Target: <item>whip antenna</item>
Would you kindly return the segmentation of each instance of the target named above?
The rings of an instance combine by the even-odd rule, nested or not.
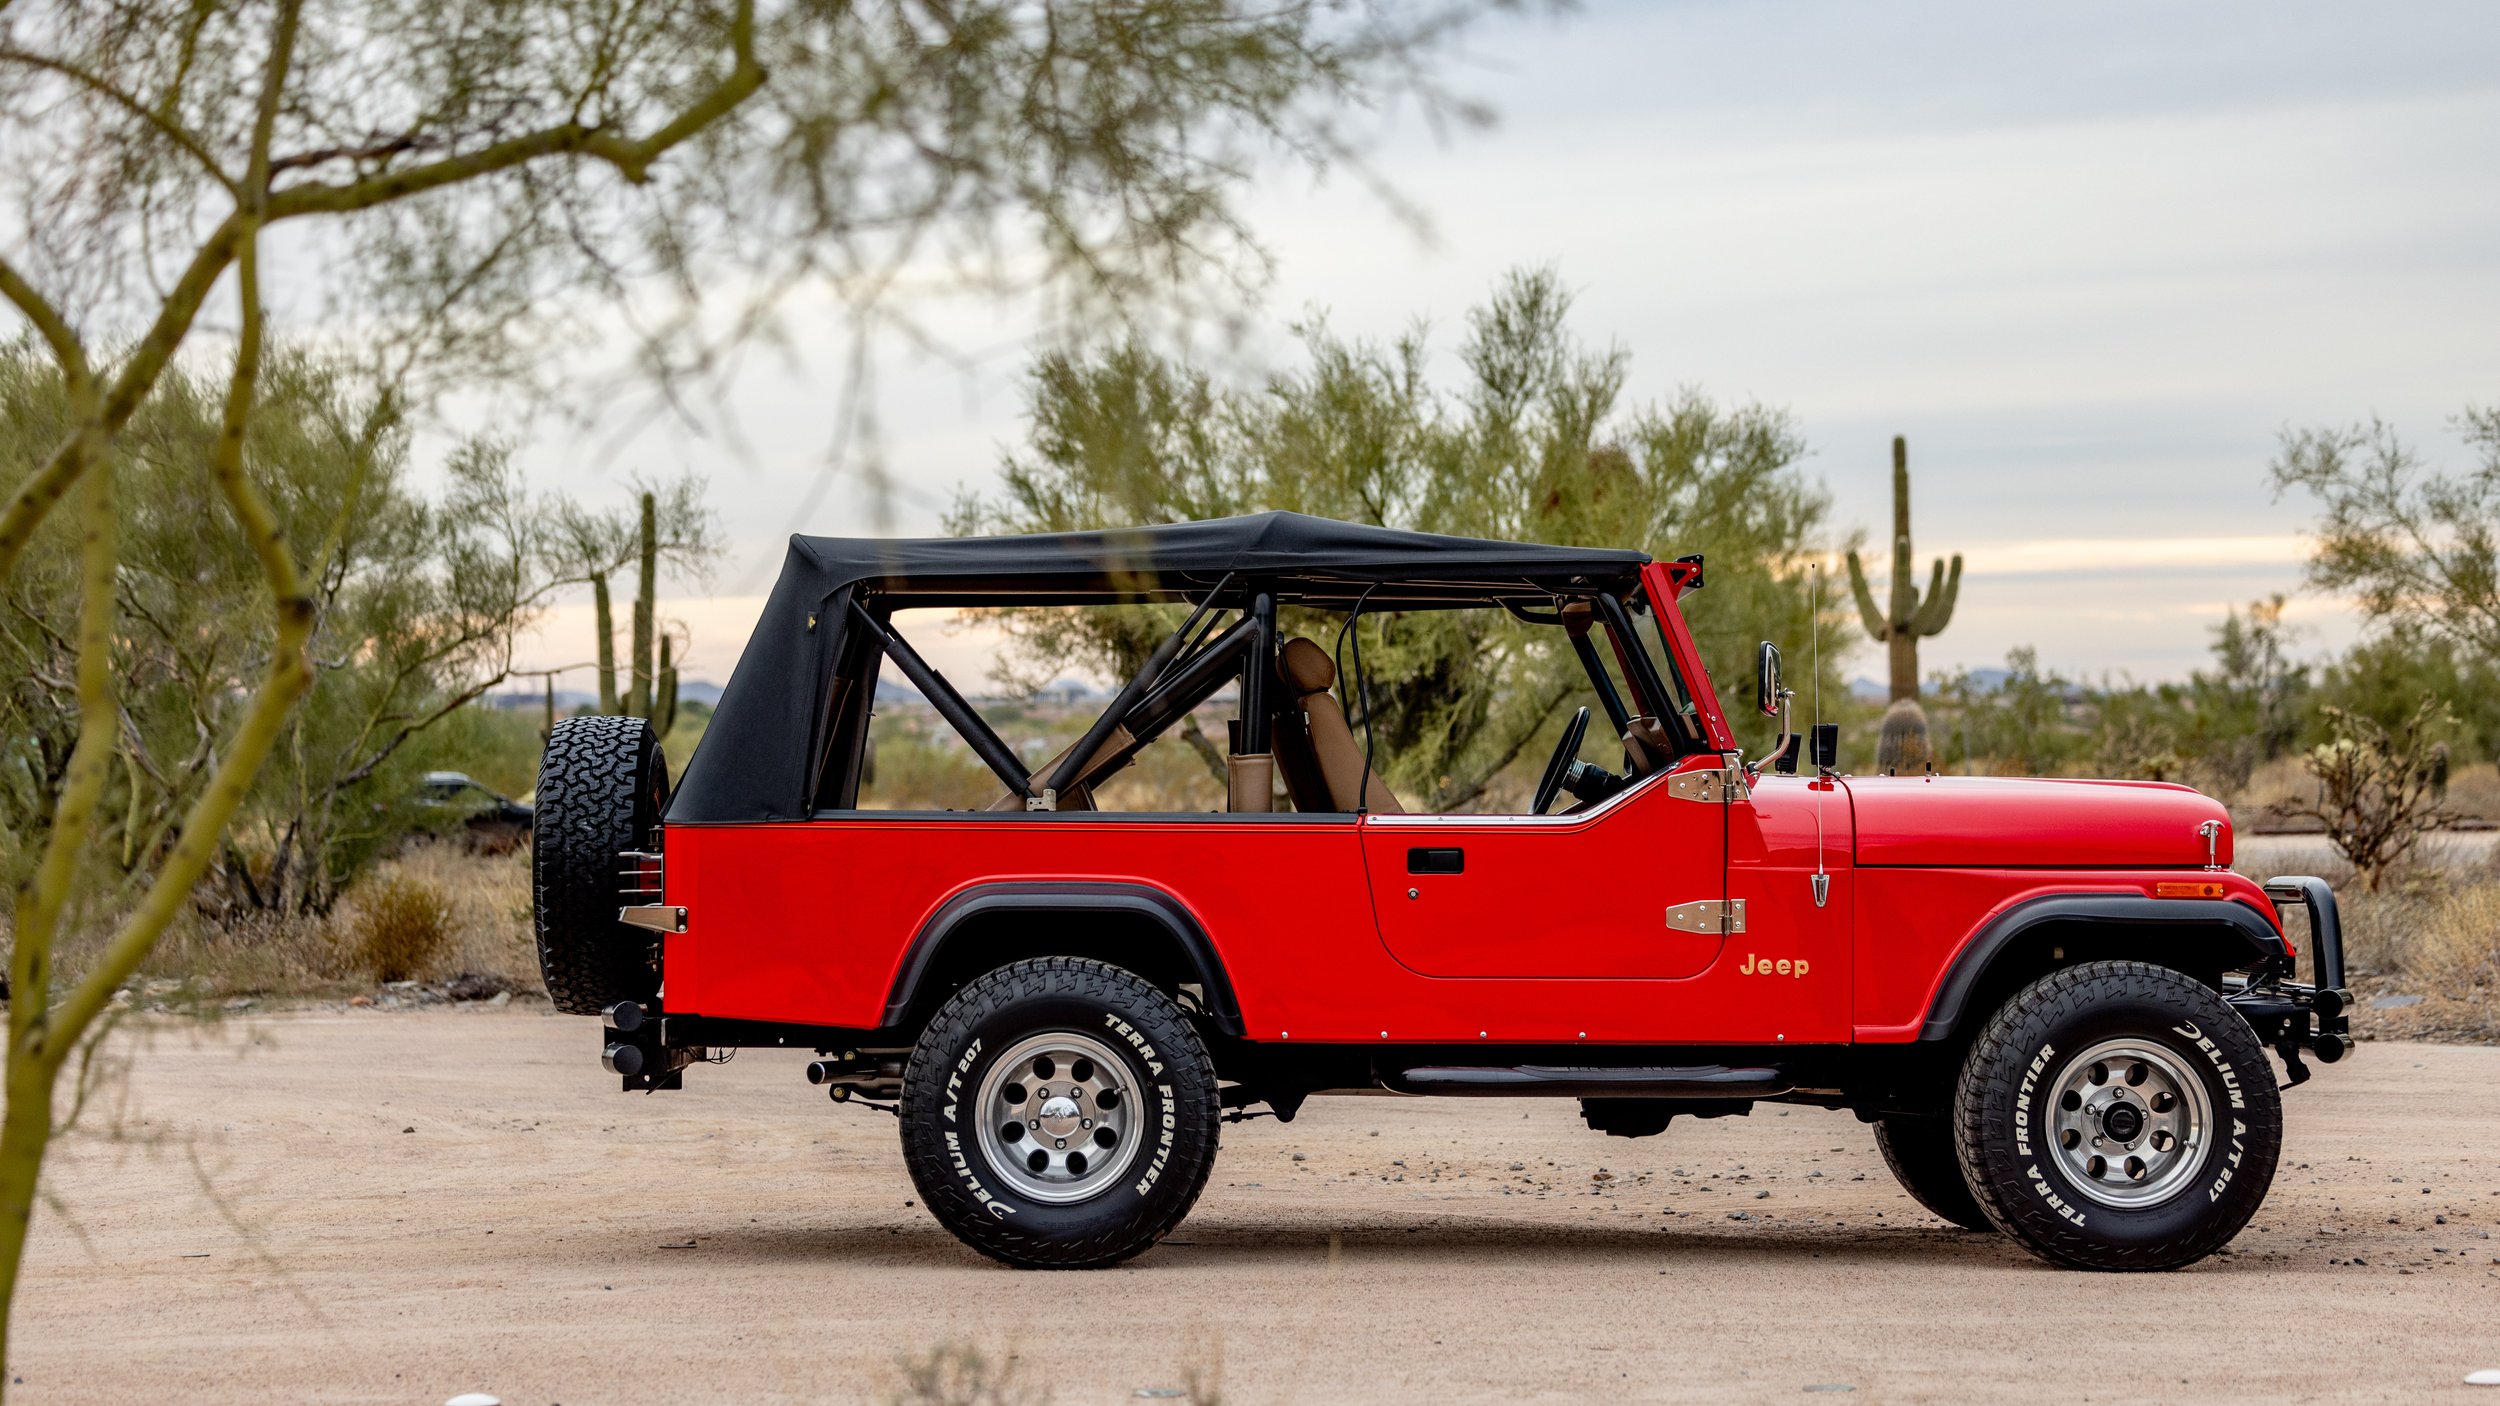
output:
[[[1811,683],[1810,688],[1810,728],[1806,745],[1811,753],[1819,743],[1821,725],[1819,700],[1820,696],[1819,562],[1810,563],[1810,607],[1809,622]],[[1816,780],[1813,784],[1816,827],[1816,869],[1811,882],[1816,906],[1822,909],[1828,902],[1830,880],[1824,858],[1823,793],[1829,784],[1828,775],[1818,759]]]

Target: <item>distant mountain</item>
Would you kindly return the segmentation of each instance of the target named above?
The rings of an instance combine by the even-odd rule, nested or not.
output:
[[[2001,692],[2013,675],[2004,668],[1985,668],[1966,671],[1971,693],[1977,696],[1988,696]],[[1860,677],[1849,682],[1849,691],[1854,698],[1865,703],[1885,703],[1889,696],[1889,686],[1870,678]]]

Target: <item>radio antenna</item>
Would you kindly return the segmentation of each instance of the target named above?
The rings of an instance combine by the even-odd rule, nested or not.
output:
[[[1806,745],[1810,753],[1816,749],[1820,735],[1820,668],[1819,561],[1809,564],[1810,598],[1809,624],[1811,685],[1810,728]],[[1817,836],[1816,851],[1816,870],[1811,881],[1816,906],[1822,909],[1828,902],[1830,878],[1825,866],[1825,846],[1823,816],[1823,794],[1829,785],[1829,773],[1818,760],[1816,781],[1812,785]]]

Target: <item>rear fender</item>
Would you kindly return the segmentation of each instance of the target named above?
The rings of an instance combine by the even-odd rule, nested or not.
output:
[[[883,1018],[887,1029],[906,1028],[928,1014],[953,988],[981,972],[1022,958],[1047,955],[1093,957],[1112,962],[1168,985],[1196,985],[1205,1017],[1222,1033],[1239,1036],[1243,1025],[1231,985],[1212,941],[1187,907],[1170,893],[1142,885],[1095,883],[1004,882],[973,886],[949,898],[925,921],[899,963]]]

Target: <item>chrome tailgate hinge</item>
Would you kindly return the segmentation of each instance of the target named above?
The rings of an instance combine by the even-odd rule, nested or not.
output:
[[[1672,905],[1665,909],[1665,926],[1672,931],[1721,936],[1744,933],[1746,929],[1745,900],[1701,900]]]
[[[1749,789],[1743,769],[1736,764],[1719,768],[1701,769],[1675,773],[1668,779],[1669,794],[1678,799],[1707,804],[1722,804],[1749,799]]]

